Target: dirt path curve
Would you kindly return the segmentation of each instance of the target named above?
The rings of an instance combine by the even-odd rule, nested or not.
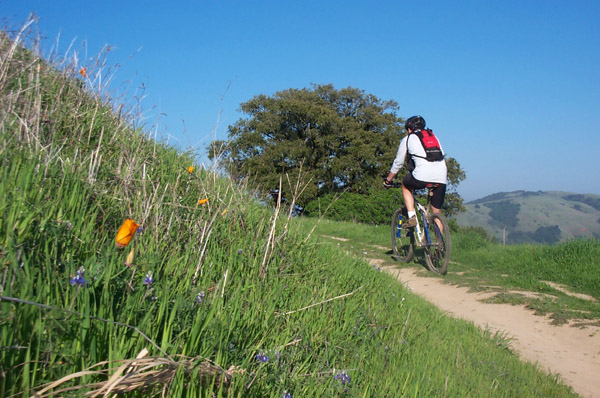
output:
[[[523,307],[506,304],[488,304],[480,301],[490,296],[490,293],[474,293],[465,288],[447,284],[436,278],[419,277],[414,268],[399,268],[391,266],[383,266],[382,270],[393,275],[411,291],[423,297],[451,315],[473,322],[481,328],[489,328],[493,334],[497,331],[512,339],[511,346],[523,359],[534,363],[554,374],[558,374],[582,397],[600,397],[600,330],[596,327],[580,328],[552,325],[548,319],[536,315]],[[379,260],[373,260],[373,264],[382,265]]]

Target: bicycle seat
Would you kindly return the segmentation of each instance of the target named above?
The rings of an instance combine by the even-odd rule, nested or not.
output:
[[[433,196],[433,191],[441,185],[438,183],[430,183],[426,185],[426,187],[428,190],[428,194],[429,196]]]

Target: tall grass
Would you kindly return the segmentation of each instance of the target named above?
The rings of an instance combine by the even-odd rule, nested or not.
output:
[[[363,396],[573,396],[569,387],[523,363],[496,340],[471,325],[451,319],[403,289],[395,280],[307,234],[284,214],[261,206],[249,188],[195,165],[193,156],[151,139],[135,125],[135,115],[123,115],[87,78],[96,65],[88,65],[87,76],[80,72],[85,65],[52,62],[18,45],[26,30],[16,35],[0,34],[0,105],[3,110],[0,122],[0,255],[2,275],[0,289],[0,396],[58,396],[116,392],[137,396],[157,395],[202,397]],[[118,249],[114,238],[123,220],[130,217],[143,226],[126,248]]]
[[[522,304],[542,315],[546,315],[559,324],[570,322],[583,325],[590,324],[598,326],[600,317],[600,242],[596,239],[578,239],[555,245],[530,245],[526,244],[505,246],[487,241],[476,234],[457,234],[457,239],[452,239],[459,249],[453,252],[455,262],[454,269],[462,275],[451,275],[449,279],[456,283],[466,284],[478,289],[482,286],[494,286],[502,293],[493,300]],[[538,298],[525,298],[514,290],[530,291],[539,294]]]
[[[480,270],[498,272],[511,275],[511,280],[517,286],[525,288],[537,287],[540,281],[550,281],[564,285],[574,292],[584,293],[600,299],[600,242],[596,239],[579,239],[553,245],[516,245],[504,246],[484,240],[475,233],[457,235],[457,239],[453,240],[458,248],[456,260],[466,264],[477,264]]]

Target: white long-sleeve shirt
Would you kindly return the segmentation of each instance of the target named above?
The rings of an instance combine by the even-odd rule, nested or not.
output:
[[[415,168],[412,173],[413,177],[420,181],[431,183],[440,183],[447,184],[447,168],[445,160],[434,162],[430,162],[425,159],[426,155],[424,148],[416,134],[409,134],[402,139],[399,145],[397,154],[390,171],[392,173],[397,174],[404,164],[407,153],[407,139],[408,141],[408,153],[424,157],[411,156],[415,163]],[[444,152],[440,143],[440,149]]]

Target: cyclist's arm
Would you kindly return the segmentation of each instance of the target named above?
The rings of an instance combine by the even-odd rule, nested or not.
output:
[[[408,136],[403,138],[398,148],[397,152],[396,157],[393,162],[392,166],[389,172],[394,174],[394,175],[398,174],[399,170],[403,167],[405,160],[407,152],[407,148],[406,141],[408,137]]]
[[[406,141],[409,136],[405,136],[401,141],[397,152],[396,157],[393,162],[392,166],[388,175],[387,180],[391,182],[393,178],[397,175],[401,168],[403,167],[407,153],[407,148]]]

